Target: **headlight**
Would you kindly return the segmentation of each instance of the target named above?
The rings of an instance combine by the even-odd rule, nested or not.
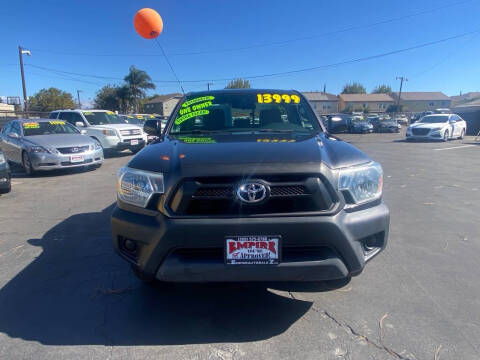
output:
[[[0,165],[3,165],[6,161],[5,157],[4,157],[3,153],[0,153]]]
[[[346,195],[346,200],[354,203],[355,204],[360,204],[381,198],[382,193],[383,183],[383,171],[381,165],[375,162],[373,162],[366,165],[354,166],[349,168],[341,169],[339,173],[338,189]]]
[[[117,190],[118,198],[122,201],[133,205],[145,208],[153,194],[164,194],[164,179],[162,173],[155,173],[132,169],[127,167],[123,167],[118,171]]]
[[[36,153],[46,153],[57,154],[59,153],[58,150],[52,147],[33,146],[31,146],[27,149],[31,152]]]
[[[106,130],[102,130],[102,134],[106,136],[117,136],[116,132],[114,130],[108,129],[104,129]]]
[[[100,150],[102,148],[99,142],[95,141],[94,145],[90,145],[90,150]]]

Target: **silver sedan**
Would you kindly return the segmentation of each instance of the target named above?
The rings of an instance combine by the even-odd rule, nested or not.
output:
[[[36,171],[50,170],[86,166],[101,166],[104,157],[102,148],[98,142],[82,133],[73,126],[62,120],[41,119],[29,120],[11,120],[2,130],[0,134],[0,148],[8,161],[19,164],[23,167],[28,175],[32,174]]]

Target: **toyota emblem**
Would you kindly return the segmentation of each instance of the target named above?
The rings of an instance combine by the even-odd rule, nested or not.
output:
[[[237,190],[237,197],[243,202],[251,204],[260,202],[266,198],[267,194],[267,187],[261,183],[255,182],[245,183],[240,185]]]

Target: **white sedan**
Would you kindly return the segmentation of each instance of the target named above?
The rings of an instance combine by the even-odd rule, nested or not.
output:
[[[408,127],[406,133],[406,140],[440,140],[447,141],[450,139],[463,139],[466,132],[466,123],[462,118],[455,114],[434,114],[425,116],[418,121]]]

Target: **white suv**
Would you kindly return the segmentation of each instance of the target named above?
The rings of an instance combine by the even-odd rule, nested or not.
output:
[[[459,116],[455,114],[434,114],[425,116],[407,128],[406,135],[407,140],[423,139],[428,140],[440,140],[447,141],[454,138],[463,139],[466,132],[466,122]]]
[[[147,136],[141,127],[133,124],[127,124],[114,113],[110,111],[102,110],[57,110],[50,113],[49,119],[61,119],[66,121],[75,126],[81,130],[85,130],[87,135],[98,141],[104,150],[104,152],[119,151],[128,149],[135,153],[142,149],[147,144]]]

